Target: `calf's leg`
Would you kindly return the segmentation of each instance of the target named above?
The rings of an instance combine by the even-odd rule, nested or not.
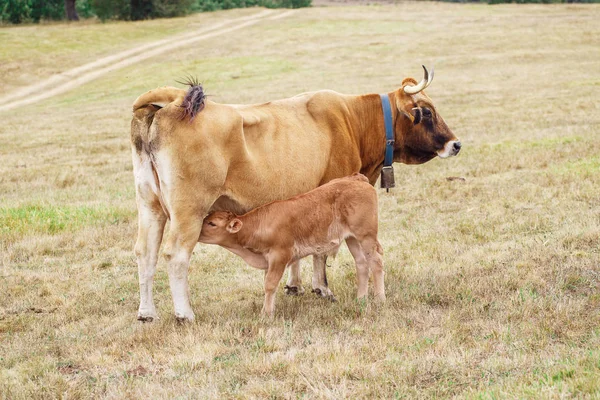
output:
[[[358,287],[357,298],[362,298],[368,296],[368,288],[369,266],[366,258],[362,248],[358,240],[352,237],[346,238],[346,241],[348,248],[354,258],[357,272]]]
[[[287,282],[285,288],[285,293],[288,295],[299,295],[304,293],[304,288],[303,290],[300,274],[300,261],[298,260],[289,265],[289,273]]]
[[[354,238],[347,238],[346,242],[351,253],[356,263],[358,283],[358,289],[357,298],[367,297],[368,293],[368,283],[369,271],[373,274],[374,292],[376,298],[381,301],[385,301],[384,273],[383,268],[383,251],[381,246],[376,238],[368,237],[360,239],[360,241]]]
[[[318,296],[329,299],[332,301],[336,301],[335,297],[332,291],[329,289],[326,274],[326,265],[327,255],[313,255],[313,273],[312,282],[313,292]]]
[[[276,290],[285,270],[285,268],[290,259],[289,253],[280,253],[274,252],[268,256],[268,269],[265,274],[264,286],[265,292],[265,298],[262,313],[270,317],[272,317],[274,313],[275,295]]]
[[[384,273],[383,268],[383,250],[376,237],[367,237],[360,242],[370,270],[373,276],[374,288],[375,298],[381,301],[385,301]]]

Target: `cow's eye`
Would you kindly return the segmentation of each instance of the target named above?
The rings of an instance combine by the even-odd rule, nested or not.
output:
[[[426,108],[422,108],[422,113],[425,118],[430,118],[432,117],[432,113],[430,109]]]
[[[215,223],[209,221],[209,222],[206,223],[210,226],[216,226],[216,224],[213,224]]]

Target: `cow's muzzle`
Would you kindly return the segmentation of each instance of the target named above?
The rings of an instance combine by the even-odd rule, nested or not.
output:
[[[452,156],[454,156],[458,154],[462,146],[460,141],[456,140],[452,140],[452,141],[447,142],[442,150],[438,151],[438,156],[441,158],[446,158]]]

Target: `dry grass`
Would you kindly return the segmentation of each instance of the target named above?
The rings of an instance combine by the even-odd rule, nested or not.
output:
[[[60,23],[53,23],[46,25],[31,25],[0,29],[0,38],[3,44],[0,48],[0,74],[3,78],[0,84],[0,95],[22,86],[36,83],[55,74],[60,73],[114,53],[161,39],[166,36],[194,30],[229,19],[250,14],[254,12],[245,8],[225,13],[221,12],[196,14],[185,19],[179,18],[139,22],[115,22],[104,24],[87,21],[70,24]]]
[[[114,73],[54,99],[2,114],[0,182],[0,398],[433,398],[600,398],[600,85],[599,6],[497,6],[402,2],[396,6],[300,9],[288,18],[266,22]],[[260,102],[324,87],[352,94],[393,90],[406,75],[419,75],[421,63],[436,65],[436,80],[428,92],[465,146],[458,159],[436,160],[420,167],[396,166],[398,187],[389,194],[380,191],[381,239],[385,252],[388,302],[382,306],[355,302],[355,273],[348,252],[343,250],[327,272],[339,302],[332,305],[309,294],[291,299],[279,291],[275,321],[260,321],[262,274],[217,247],[198,246],[192,260],[191,287],[197,322],[183,326],[175,324],[164,264],[160,263],[155,289],[160,321],[143,325],[135,320],[138,301],[136,267],[132,253],[136,220],[128,138],[130,104],[141,91],[170,83],[190,72],[198,76],[217,102]],[[126,43],[115,44],[114,38],[152,30],[154,39],[186,28],[185,23],[237,15],[239,11],[136,24],[101,24],[67,29],[94,33],[98,51],[86,46],[67,54],[62,45],[73,38],[54,34],[61,26],[0,29],[3,58],[33,64],[28,75],[11,72],[9,88],[48,76],[47,59],[58,69],[71,69],[74,63],[124,48]],[[35,47],[37,38],[19,34],[23,28],[54,38],[43,59],[23,61],[20,48]],[[466,178],[448,182],[450,175]],[[308,266],[302,276],[310,282]]]

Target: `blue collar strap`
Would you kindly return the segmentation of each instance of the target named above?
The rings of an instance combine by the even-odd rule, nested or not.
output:
[[[386,144],[384,162],[384,167],[391,166],[393,162],[393,154],[395,141],[393,128],[391,107],[388,94],[380,94],[383,111],[384,120],[386,137]]]

